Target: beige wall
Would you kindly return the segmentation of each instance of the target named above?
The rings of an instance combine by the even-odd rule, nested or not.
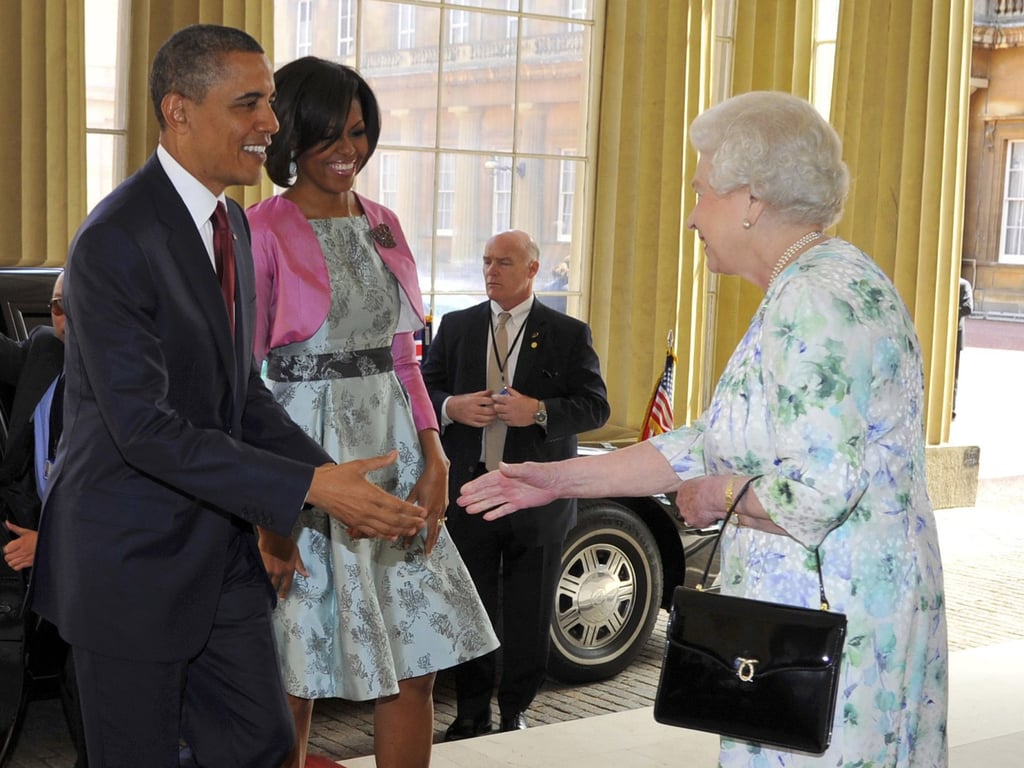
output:
[[[994,315],[1005,314],[1024,315],[1024,265],[998,264],[998,258],[1008,141],[1024,139],[1024,48],[985,48],[975,45],[972,60],[972,94],[971,98],[962,275],[975,285],[975,312]]]

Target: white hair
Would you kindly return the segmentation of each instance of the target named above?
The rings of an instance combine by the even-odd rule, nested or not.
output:
[[[791,222],[826,228],[840,220],[849,185],[848,169],[842,159],[841,141],[832,126],[805,100],[782,92],[755,91],[730,98],[700,114],[690,126],[690,141],[694,148],[711,161],[710,186],[720,195],[748,185],[751,195],[763,201],[782,217]]]

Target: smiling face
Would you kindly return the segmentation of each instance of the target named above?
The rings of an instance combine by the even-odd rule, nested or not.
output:
[[[252,185],[260,181],[267,146],[278,129],[278,123],[271,106],[274,89],[271,66],[263,53],[233,52],[223,55],[220,68],[222,75],[207,91],[201,101],[195,101],[178,93],[167,93],[161,104],[167,125],[161,135],[161,142],[180,164],[216,195],[221,194],[226,187],[237,184]]]
[[[293,189],[295,193],[305,198],[311,195],[323,195],[330,198],[337,198],[351,190],[356,176],[370,154],[370,142],[368,137],[361,104],[358,99],[353,99],[344,128],[337,140],[308,150],[296,159],[297,175]]]
[[[743,228],[743,220],[749,215],[751,204],[749,191],[746,186],[720,196],[710,185],[709,180],[712,168],[712,161],[702,154],[692,184],[698,196],[698,202],[687,219],[686,226],[697,231],[704,245],[709,271],[724,274],[737,274],[736,266],[739,259],[750,248],[746,241],[750,231]]]

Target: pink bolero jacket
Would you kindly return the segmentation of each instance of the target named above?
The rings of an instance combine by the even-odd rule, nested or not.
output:
[[[257,363],[262,363],[270,349],[310,338],[323,324],[330,307],[329,278],[319,242],[303,213],[295,204],[281,196],[274,196],[247,209],[251,230],[257,301],[254,340],[254,353]],[[438,428],[436,415],[426,390],[415,354],[414,332],[424,325],[423,304],[415,261],[396,215],[389,209],[357,195],[372,230],[377,252],[399,282],[402,308],[392,347],[396,374],[409,394],[416,429]]]

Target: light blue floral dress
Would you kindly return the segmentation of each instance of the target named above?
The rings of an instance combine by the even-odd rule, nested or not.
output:
[[[309,577],[297,573],[291,591],[273,613],[286,690],[297,697],[368,700],[398,693],[397,681],[444,669],[494,650],[499,644],[468,572],[446,529],[428,558],[424,558],[424,531],[406,549],[401,542],[350,538],[344,526],[316,508],[300,514],[293,533]],[[311,339],[272,349],[268,355],[268,382],[274,395],[296,422],[338,462],[386,454],[397,447],[399,461],[369,476],[377,485],[405,499],[424,467],[408,396],[388,362],[400,311],[399,284],[375,251],[365,217],[311,220],[324,253],[331,282],[331,306],[325,323]]]
[[[809,548],[820,544],[825,587],[832,609],[847,614],[848,626],[831,747],[822,757],[788,753],[723,738],[720,762],[725,767],[775,768],[799,766],[935,768],[947,766],[947,643],[942,573],[936,526],[926,487],[922,405],[924,392],[921,354],[914,326],[894,286],[872,260],[850,244],[834,238],[803,253],[773,282],[721,377],[709,407],[698,424],[654,438],[654,443],[683,479],[708,474],[761,475],[752,488],[771,517],[790,537],[730,525],[723,538],[722,592],[812,608],[818,605],[817,575]]]

